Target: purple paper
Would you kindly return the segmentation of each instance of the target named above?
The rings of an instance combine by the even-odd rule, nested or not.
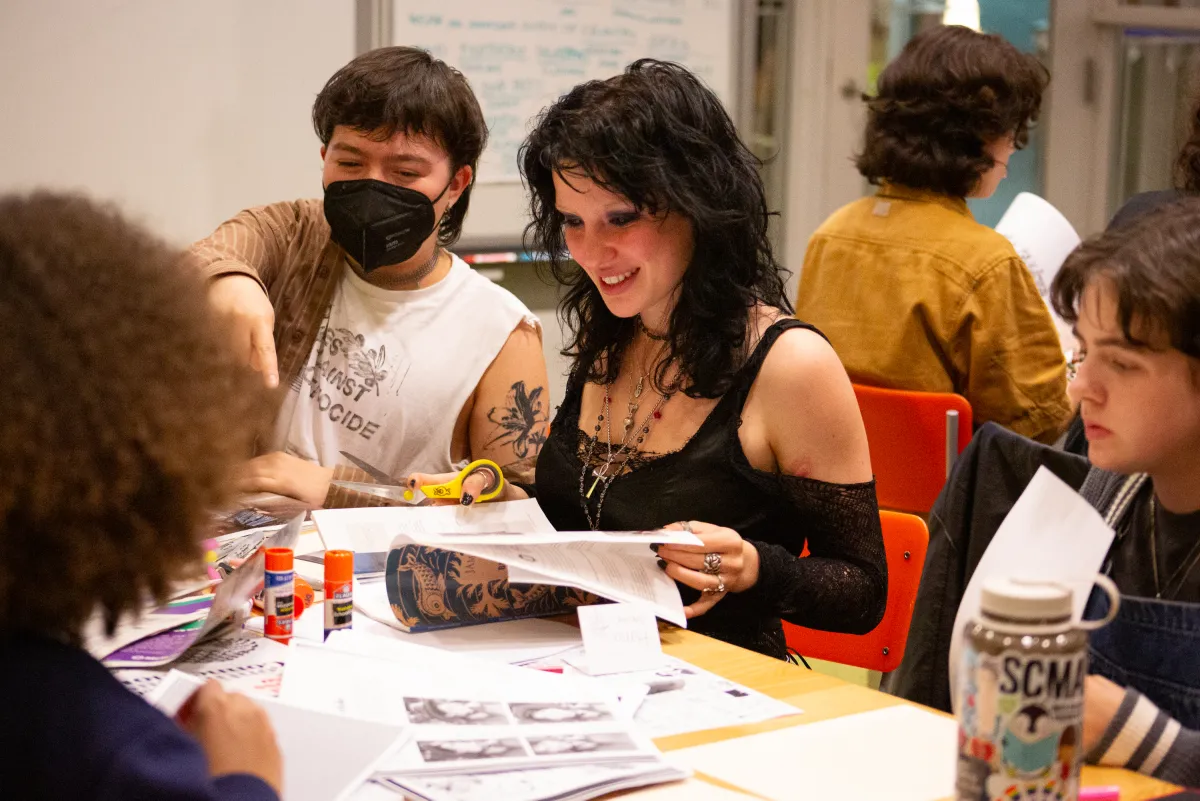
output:
[[[139,663],[149,666],[163,664],[172,661],[186,651],[198,638],[203,627],[203,621],[193,621],[183,626],[141,639],[114,652],[105,658],[105,663]]]

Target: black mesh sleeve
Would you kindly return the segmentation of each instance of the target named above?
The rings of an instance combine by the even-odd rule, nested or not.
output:
[[[773,476],[783,491],[784,500],[795,516],[795,525],[780,533],[773,544],[750,540],[759,552],[760,564],[758,583],[744,594],[746,601],[792,623],[815,629],[860,634],[872,630],[883,617],[887,595],[887,567],[874,481],[855,484],[835,484],[802,477],[781,475]],[[807,541],[809,556],[797,559]]]

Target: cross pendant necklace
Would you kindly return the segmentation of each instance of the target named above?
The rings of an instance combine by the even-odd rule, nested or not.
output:
[[[592,472],[595,478],[585,497],[590,500],[596,488],[599,484],[606,476],[611,466],[611,460],[605,463],[602,468],[594,469]]]

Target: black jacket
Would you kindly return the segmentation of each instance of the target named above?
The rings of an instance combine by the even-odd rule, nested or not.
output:
[[[903,660],[896,670],[884,677],[882,688],[898,696],[949,712],[951,708],[948,666],[949,648],[954,621],[965,588],[997,529],[1037,471],[1043,465],[1072,487],[1078,490],[1088,473],[1089,463],[1080,456],[1060,451],[1016,434],[991,422],[979,428],[957,461],[946,484],[930,512],[930,541]]]

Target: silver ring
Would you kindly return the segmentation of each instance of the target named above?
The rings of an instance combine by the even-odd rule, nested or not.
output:
[[[498,488],[500,481],[500,477],[494,469],[487,465],[481,465],[472,472],[472,475],[477,474],[486,474],[489,480],[481,494],[486,495]]]
[[[682,529],[690,533],[695,533],[691,525],[690,521],[683,521],[679,523]]]
[[[720,575],[716,575],[718,583],[716,587],[707,587],[702,590],[702,593],[709,594],[720,594],[726,592],[726,587],[724,582]]]
[[[719,575],[722,565],[722,559],[719,553],[711,552],[704,555],[703,572],[710,575]]]

